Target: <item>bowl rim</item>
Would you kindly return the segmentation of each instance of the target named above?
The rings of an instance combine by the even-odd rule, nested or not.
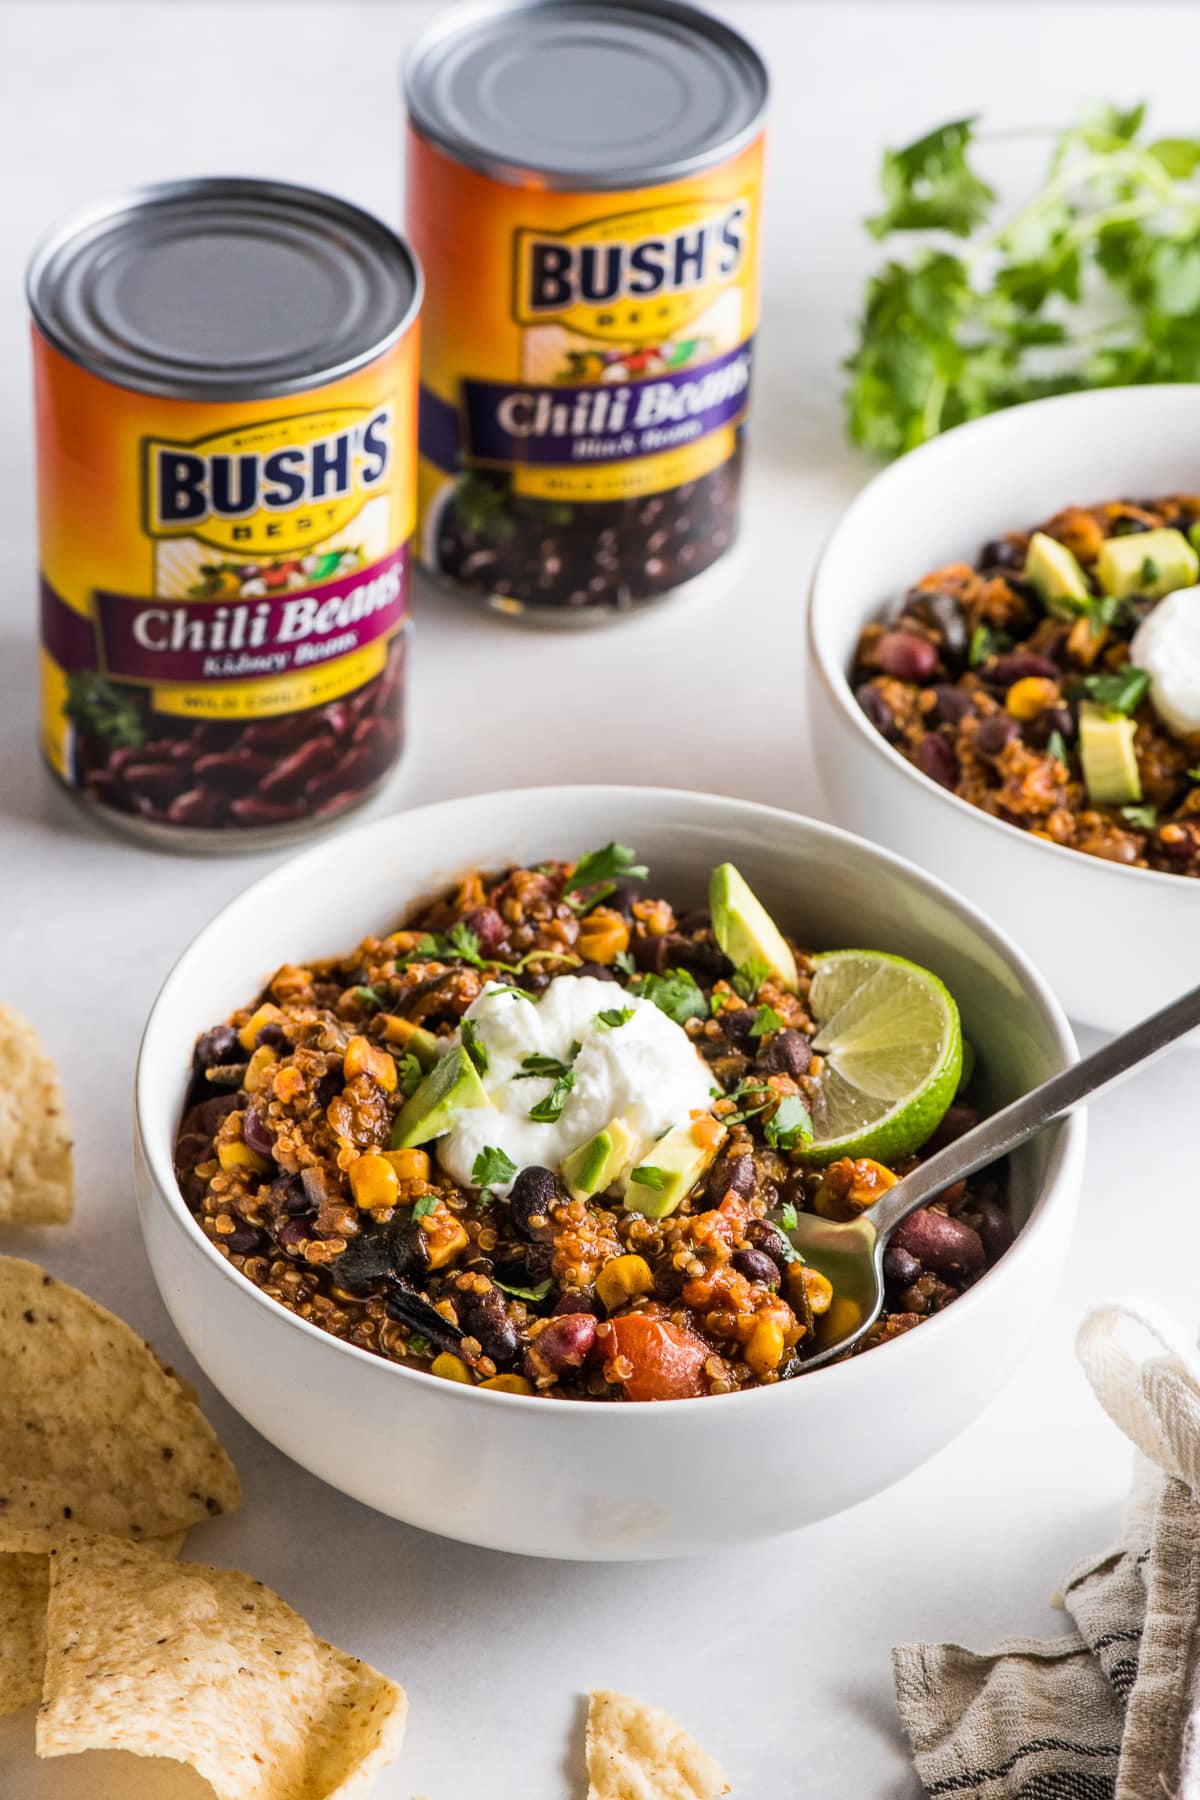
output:
[[[304,868],[373,836],[384,837],[430,814],[508,802],[545,803],[567,796],[603,798],[618,807],[634,796],[663,808],[682,801],[737,810],[755,819],[806,828],[904,875],[936,903],[949,907],[1016,974],[1029,1001],[1041,1014],[1064,1066],[1078,1058],[1078,1046],[1065,1012],[1045,979],[1008,935],[978,908],[943,882],[898,855],[837,826],[781,808],[698,790],[618,784],[559,784],[457,796],[398,811],[330,837],[282,861],[229,899],[178,954],[156,993],[139,1045],[134,1080],[134,1150],[147,1184],[185,1240],[214,1267],[242,1299],[264,1308],[270,1318],[305,1334],[315,1343],[390,1378],[429,1384],[454,1405],[503,1405],[554,1417],[563,1409],[547,1406],[544,1396],[512,1394],[445,1380],[379,1356],[330,1333],[291,1312],[242,1275],[209,1241],[188,1209],[169,1161],[165,1169],[147,1138],[149,1041],[179,973],[204,951],[232,911],[276,883],[291,882]],[[1077,1170],[1081,1180],[1087,1128],[1082,1109],[1061,1120],[1029,1216],[1006,1254],[952,1305],[883,1346],[891,1356],[913,1355],[912,1340],[935,1330],[942,1335],[958,1308],[976,1303],[977,1290],[994,1277],[1010,1278],[1039,1240],[1056,1197],[1069,1190]],[[732,1408],[764,1404],[777,1387],[793,1393],[815,1380],[839,1380],[848,1394],[872,1359],[859,1356],[823,1367],[787,1383],[670,1401],[668,1417],[691,1416],[701,1407],[709,1417],[718,1401],[732,1419]],[[625,1430],[661,1427],[660,1405],[578,1404],[570,1415],[626,1420]]]
[[[1003,835],[1005,843],[1024,842],[1032,851],[1067,860],[1068,867],[1086,863],[1093,879],[1148,880],[1174,890],[1189,877],[1107,861],[1020,829],[983,811],[923,773],[872,727],[854,697],[848,672],[826,657],[821,628],[827,612],[837,604],[826,569],[832,551],[888,486],[913,469],[930,464],[929,479],[934,480],[937,463],[958,451],[966,436],[983,438],[1029,413],[1043,419],[1047,409],[1105,410],[1149,402],[1162,405],[1164,396],[1173,396],[1170,404],[1179,405],[1182,396],[1191,395],[1193,408],[1200,390],[1199,382],[1079,391],[1028,401],[956,426],[901,455],[871,475],[825,535],[808,586],[807,633],[810,660],[834,704],[887,767],[954,808]],[[861,623],[880,616],[875,609]]]

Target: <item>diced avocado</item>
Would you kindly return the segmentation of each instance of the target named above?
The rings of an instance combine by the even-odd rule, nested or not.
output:
[[[710,881],[709,896],[713,930],[722,951],[737,966],[756,961],[765,962],[768,970],[787,991],[795,992],[799,983],[793,954],[773,920],[734,865],[725,863],[715,869]]]
[[[459,1047],[442,1057],[404,1105],[394,1122],[390,1141],[392,1149],[410,1148],[430,1142],[449,1130],[458,1112],[491,1104],[467,1051]]]
[[[1194,585],[1200,572],[1200,557],[1183,533],[1175,529],[1161,528],[1106,539],[1101,546],[1096,565],[1097,576],[1105,593],[1119,598],[1135,594],[1157,599],[1176,589]]]
[[[1097,805],[1120,806],[1140,801],[1142,794],[1139,769],[1134,744],[1136,724],[1132,718],[1105,712],[1101,707],[1085,702],[1079,709],[1079,748],[1085,782],[1090,800]]]
[[[1091,596],[1081,567],[1074,555],[1065,545],[1043,533],[1035,532],[1029,542],[1023,573],[1025,580],[1032,585],[1048,612],[1055,616],[1071,618],[1085,610]]]
[[[431,1070],[443,1054],[444,1044],[436,1035],[425,1028],[397,1016],[390,1016],[387,1041],[392,1044],[398,1045],[402,1052],[413,1054],[424,1070]]]
[[[613,1118],[605,1128],[565,1158],[561,1166],[563,1180],[572,1199],[584,1200],[611,1187],[635,1153],[637,1140],[621,1118]]]
[[[693,1134],[694,1122],[671,1130],[649,1148],[643,1161],[631,1171],[626,1186],[624,1203],[627,1210],[640,1212],[649,1218],[661,1219],[671,1214],[701,1177],[713,1159],[724,1132],[708,1147],[702,1146]],[[705,1120],[705,1126],[710,1135],[712,1122]]]

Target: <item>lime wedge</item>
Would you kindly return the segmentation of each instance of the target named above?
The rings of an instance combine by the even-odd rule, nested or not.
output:
[[[930,972],[902,958],[876,951],[846,950],[817,955],[808,1007],[818,1027],[813,1046],[825,1062],[811,1110],[815,1138],[808,1154],[823,1164],[844,1156],[866,1156],[888,1164],[909,1155],[932,1135],[955,1095],[962,1070],[963,1043],[957,1006],[943,983]]]

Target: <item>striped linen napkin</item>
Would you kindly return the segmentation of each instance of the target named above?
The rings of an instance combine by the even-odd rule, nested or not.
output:
[[[983,1654],[954,1645],[901,1645],[892,1652],[898,1706],[927,1795],[938,1800],[1200,1800],[1200,1356],[1174,1323],[1145,1301],[1101,1305],[1086,1316],[1076,1341],[1080,1361],[1101,1404],[1137,1448],[1136,1470],[1120,1544],[1072,1568],[1064,1583],[1064,1602],[1076,1630],[1057,1640],[1009,1639]]]

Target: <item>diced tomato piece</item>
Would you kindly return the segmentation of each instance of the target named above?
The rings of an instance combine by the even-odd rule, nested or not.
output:
[[[627,1397],[634,1401],[651,1401],[700,1396],[708,1391],[703,1365],[714,1352],[697,1336],[668,1322],[635,1313],[609,1321],[602,1347],[606,1361],[618,1355],[632,1364],[632,1372],[623,1382]]]

